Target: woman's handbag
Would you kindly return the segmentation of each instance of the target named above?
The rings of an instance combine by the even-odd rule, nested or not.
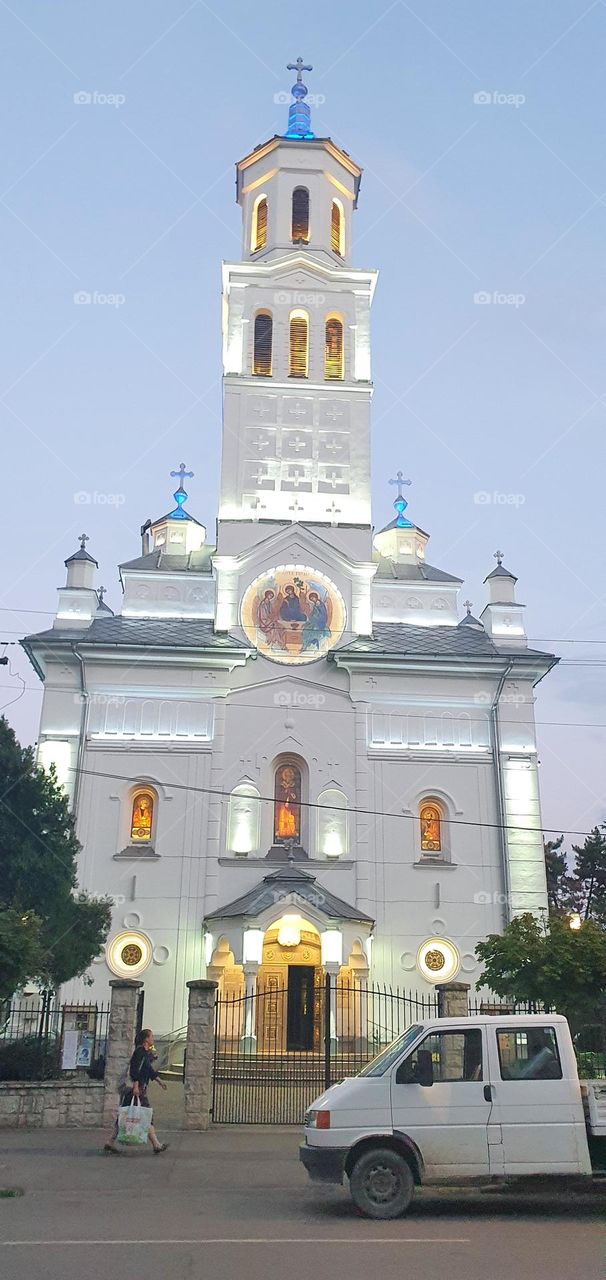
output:
[[[118,1131],[117,1140],[120,1144],[133,1146],[138,1145],[146,1145],[153,1116],[152,1109],[141,1106],[140,1101],[135,1097],[129,1106],[120,1107],[118,1111]]]

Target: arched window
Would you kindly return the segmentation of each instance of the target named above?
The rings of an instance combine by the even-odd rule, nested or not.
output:
[[[309,325],[307,313],[302,310],[296,310],[290,313],[289,332],[289,377],[308,377],[308,343]]]
[[[266,312],[258,312],[255,317],[254,324],[253,375],[270,376],[272,372],[272,333],[273,325],[272,316]]]
[[[344,376],[343,322],[337,317],[329,317],[326,322],[325,329],[325,378],[329,380],[342,380]]]
[[[347,798],[343,792],[336,788],[327,788],[318,796],[317,819],[317,850],[319,855],[334,858],[348,854],[348,829]]]
[[[254,253],[265,247],[267,242],[268,210],[268,204],[266,195],[260,195],[256,199],[253,207],[251,237],[251,251]]]
[[[427,853],[442,852],[442,814],[440,809],[434,801],[421,803],[419,814],[421,845],[422,852]]]
[[[275,773],[274,792],[274,842],[284,844],[291,840],[298,844],[301,839],[301,771],[297,764],[291,761],[285,761],[278,766]]]
[[[336,199],[332,201],[331,210],[331,250],[340,256],[344,256],[345,249],[344,214],[344,210],[340,201]]]
[[[291,238],[293,243],[301,242],[308,243],[309,239],[309,191],[303,187],[297,187],[293,190],[292,199]]]
[[[147,843],[151,842],[154,814],[154,796],[150,789],[142,789],[136,792],[132,800],[130,834],[131,840],[136,843]]]
[[[251,783],[242,783],[235,787],[230,796],[229,802],[227,847],[234,853],[242,856],[258,849],[260,844],[260,799],[258,789]]]

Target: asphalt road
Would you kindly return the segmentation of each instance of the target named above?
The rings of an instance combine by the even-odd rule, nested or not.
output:
[[[231,1280],[243,1273],[247,1280],[365,1280],[374,1272],[383,1280],[428,1280],[445,1276],[450,1280],[604,1280],[606,1273],[606,1198],[515,1198],[510,1195],[423,1191],[406,1218],[381,1224],[358,1217],[345,1188],[313,1186],[297,1159],[299,1131],[262,1128],[232,1129],[225,1127],[204,1135],[170,1132],[170,1150],[156,1158],[146,1149],[112,1157],[101,1155],[102,1134],[89,1131],[3,1132],[0,1136],[0,1188],[22,1188],[22,1197],[0,1199],[0,1275],[3,1280],[83,1280]]]

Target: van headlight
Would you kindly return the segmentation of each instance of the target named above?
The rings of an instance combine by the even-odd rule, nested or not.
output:
[[[326,1130],[330,1129],[330,1110],[310,1110],[305,1114],[304,1127],[314,1128],[320,1130]]]

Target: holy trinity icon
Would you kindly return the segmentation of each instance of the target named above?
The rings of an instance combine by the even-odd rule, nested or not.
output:
[[[254,581],[247,590],[242,601],[241,618],[246,635],[263,655],[278,662],[305,663],[323,656],[341,637],[345,624],[345,607],[341,594],[333,583],[319,571],[303,566],[279,566],[269,570]]]

